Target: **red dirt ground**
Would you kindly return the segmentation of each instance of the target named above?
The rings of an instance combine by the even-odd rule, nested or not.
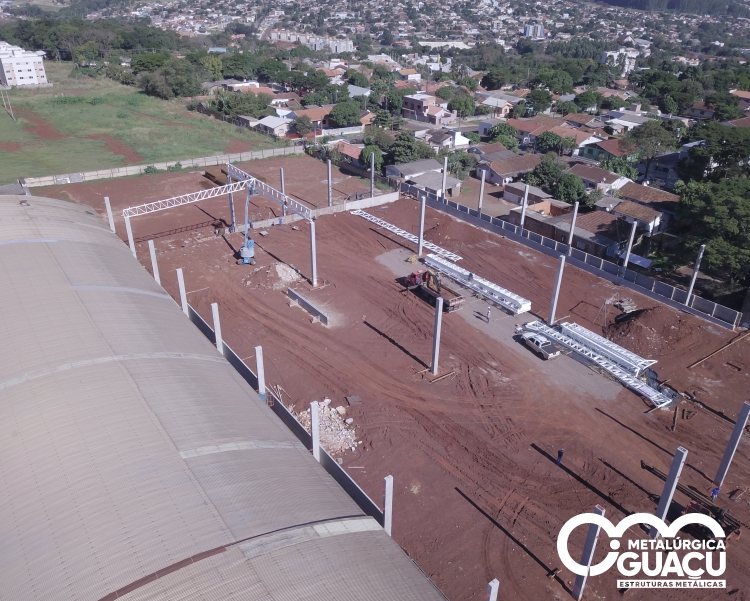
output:
[[[3,142],[5,143],[0,143],[0,150],[7,152],[16,152],[25,145],[21,143]]]
[[[257,146],[255,146],[249,142],[233,138],[231,138],[230,143],[225,152],[228,154],[240,153],[252,151],[257,150]]]
[[[89,139],[94,139],[103,140],[107,149],[114,154],[123,156],[128,163],[137,163],[143,161],[143,157],[137,153],[124,143],[107,134],[97,134],[95,135],[88,136]]]
[[[62,139],[66,137],[39,115],[29,109],[22,107],[15,107],[14,112],[30,122],[32,126],[26,126],[25,130],[44,140]]]
[[[658,359],[658,375],[700,402],[682,401],[678,407],[698,412],[691,420],[679,419],[676,432],[671,431],[672,411],[645,412],[649,405],[630,392],[566,356],[544,363],[513,340],[513,326],[534,316],[508,316],[495,309],[489,325],[479,318],[487,310],[484,301],[469,296],[465,309],[444,316],[440,374],[456,374],[434,383],[424,371],[430,359],[434,309],[411,293],[405,293],[396,276],[416,268],[404,260],[415,251],[412,244],[345,212],[316,220],[320,287],[313,290],[304,280],[289,284],[330,313],[332,327],[311,324],[306,312],[288,306],[274,265],[281,261],[309,275],[309,228],[272,227],[267,237],[256,236],[257,266],[238,266],[232,254],[241,244],[241,233],[218,239],[199,219],[228,218],[225,198],[153,214],[134,221],[137,238],[155,237],[163,286],[176,298],[176,267],[184,267],[190,303],[210,322],[210,303],[219,302],[225,339],[254,369],[253,346],[263,344],[268,383],[282,385],[299,411],[324,396],[343,406],[347,395],[358,394],[363,403],[346,408],[364,444],[342,455],[343,465],[372,498],[380,502],[383,475],[395,477],[394,538],[453,601],[482,599],[489,579],[501,579],[501,598],[567,600],[574,576],[564,569],[554,580],[546,575],[561,565],[555,549],[558,530],[567,519],[600,503],[615,522],[632,511],[653,512],[663,482],[640,468],[641,459],[667,472],[675,448],[682,444],[691,451],[680,482],[707,493],[747,387],[748,342],[740,342],[691,370],[686,367],[734,338],[735,334],[669,308],[567,265],[557,315],[602,332],[604,301],[618,291],[632,298],[643,312],[633,324],[607,329],[623,345]],[[426,238],[463,256],[461,265],[530,299],[534,313],[547,313],[557,260],[428,209]],[[87,203],[103,214],[102,195],[109,194],[116,209],[195,189],[197,173],[181,173],[38,189],[35,193]],[[629,591],[627,600],[720,599],[730,592],[733,601],[750,599],[747,535],[729,544],[725,591]],[[325,165],[307,157],[252,162],[247,168],[274,181],[284,165],[287,189],[319,204],[325,203]],[[718,504],[749,525],[748,499],[728,500],[728,492],[749,486],[748,438],[741,444]],[[406,198],[370,212],[408,231],[417,231],[418,204]],[[586,599],[618,599],[615,571],[588,580]],[[569,540],[572,556],[580,556],[584,534],[580,528]],[[141,262],[150,266],[145,241],[136,246]],[[554,456],[564,446],[563,468],[554,465]],[[594,561],[599,562],[608,550],[601,540]],[[684,506],[687,499],[677,492],[675,502]],[[667,344],[650,336],[671,335]]]

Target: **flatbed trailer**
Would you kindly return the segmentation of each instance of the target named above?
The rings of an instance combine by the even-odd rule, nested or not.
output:
[[[438,282],[434,274],[429,271],[416,271],[406,278],[407,289],[418,289],[419,293],[434,306],[438,297],[443,298],[443,312],[452,312],[461,309],[465,304],[465,297],[460,293],[441,282]]]

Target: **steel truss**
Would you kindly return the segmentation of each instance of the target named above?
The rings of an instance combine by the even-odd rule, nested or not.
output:
[[[279,203],[306,220],[311,221],[313,217],[312,210],[296,200],[289,197],[278,190],[261,181],[231,164],[227,164],[227,173],[229,177],[249,184],[256,191]]]
[[[371,222],[408,240],[416,244],[419,242],[418,237],[389,223],[361,210],[353,210],[350,214],[360,216]],[[453,261],[461,260],[461,257],[430,242],[424,240],[422,245],[426,248],[441,256],[445,257]]]
[[[590,331],[575,323],[568,323],[566,322],[561,324],[561,332],[565,335],[571,338],[602,355],[637,377],[646,369],[657,362],[656,360],[648,360],[641,357],[614,343],[609,340]]]
[[[425,264],[446,275],[460,284],[465,286],[499,304],[513,313],[518,314],[530,311],[532,302],[472,273],[451,263],[439,256],[433,255],[426,255]]]
[[[641,380],[635,377],[604,357],[598,354],[577,341],[538,321],[525,324],[524,328],[537,332],[582,355],[614,376],[627,387],[649,400],[656,408],[664,408],[672,405],[673,401]]]
[[[248,184],[246,181],[240,181],[226,186],[216,187],[167,199],[132,207],[127,208],[123,210],[123,217],[128,218],[151,213],[203,200],[220,196],[239,191],[246,188]]]

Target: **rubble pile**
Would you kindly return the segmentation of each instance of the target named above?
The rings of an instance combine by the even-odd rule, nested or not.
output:
[[[353,419],[344,417],[346,413],[346,407],[330,407],[331,399],[324,399],[319,406],[320,444],[330,455],[335,456],[342,453],[348,449],[354,451],[361,441],[357,442],[354,430],[352,427]],[[297,414],[291,405],[289,410],[308,432],[311,432],[311,419],[310,408]]]

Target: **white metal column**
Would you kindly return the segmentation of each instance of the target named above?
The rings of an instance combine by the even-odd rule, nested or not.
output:
[[[266,401],[267,396],[266,391],[264,371],[264,363],[262,346],[255,346],[257,378],[258,382],[258,394],[263,401]]]
[[[384,529],[390,537],[392,534],[392,520],[393,488],[393,475],[389,475],[384,478]]]
[[[485,185],[486,170],[481,170],[481,179],[479,196],[478,205],[478,211],[481,215],[482,210],[484,193]]]
[[[311,268],[312,270],[311,283],[313,287],[317,287],[317,276],[316,253],[316,246],[315,223],[311,219],[310,224],[310,231],[311,253]]]
[[[134,257],[138,258],[137,257],[132,229],[129,216],[125,216],[125,222],[128,240],[129,246]]]
[[[418,257],[422,257],[424,242],[424,223],[426,207],[426,196],[422,195],[420,201],[420,222],[419,226],[418,249]]]
[[[743,405],[740,412],[721,463],[716,476],[714,482],[718,487],[722,486],[727,473],[741,438],[742,434],[750,416],[750,403],[746,401]]]
[[[434,336],[431,369],[431,373],[435,376],[438,372],[439,356],[442,318],[443,308],[443,297],[437,297],[436,299],[434,327]]]
[[[216,303],[212,303],[211,306],[215,337],[216,343],[216,347],[220,354],[224,355],[223,341],[222,338],[218,304]]]
[[[156,253],[154,244],[153,240],[149,240],[148,244],[152,266],[153,276],[158,285],[160,283],[160,276],[158,266]]]
[[[600,525],[591,523],[587,535],[580,565],[584,565],[590,568],[593,558],[600,531]],[[588,577],[588,573],[584,575],[577,575],[575,581],[573,589],[573,596],[576,601],[580,601],[582,597],[586,582]],[[605,514],[605,509],[599,505],[596,505],[593,513],[602,516]]]
[[[184,280],[183,271],[180,267],[176,270],[177,274],[179,291],[180,297],[180,301],[182,309],[185,315],[189,317],[188,303],[187,302],[185,284]]]
[[[110,228],[113,233],[116,233],[113,215],[112,211],[109,197],[105,196],[104,199],[107,214]]]
[[[310,406],[311,424],[312,450],[314,458],[320,463],[320,440],[319,417],[319,404],[317,401],[313,401]]]
[[[664,521],[668,512],[682,470],[688,454],[688,450],[682,447],[678,447],[675,453],[671,467],[668,475],[655,513],[656,517]],[[658,538],[659,532],[653,525],[649,533],[650,537],[654,539]]]

